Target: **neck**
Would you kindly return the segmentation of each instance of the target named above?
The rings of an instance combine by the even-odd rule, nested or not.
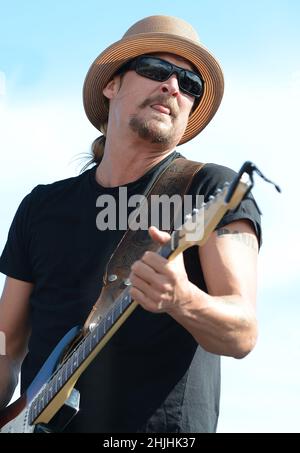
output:
[[[105,187],[115,187],[130,183],[138,179],[154,166],[157,164],[170,154],[171,154],[174,148],[161,149],[157,144],[133,143],[113,143],[108,137],[106,140],[104,155],[102,160],[96,171],[96,179],[98,183]]]

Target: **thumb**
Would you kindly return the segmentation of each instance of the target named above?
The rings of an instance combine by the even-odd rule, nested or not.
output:
[[[170,239],[171,237],[169,233],[161,231],[157,228],[154,226],[150,226],[148,231],[152,239],[162,245],[167,243]]]

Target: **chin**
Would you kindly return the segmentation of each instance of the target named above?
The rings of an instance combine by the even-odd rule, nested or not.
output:
[[[139,137],[149,142],[167,145],[173,143],[174,143],[174,129],[172,125],[166,125],[163,121],[151,120],[141,120],[133,116],[130,121],[130,126],[133,131],[137,133]]]

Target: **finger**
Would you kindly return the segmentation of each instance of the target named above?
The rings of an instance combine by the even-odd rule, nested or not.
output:
[[[172,291],[171,283],[168,282],[167,278],[164,274],[163,276],[162,269],[160,273],[155,271],[152,267],[140,260],[136,262],[131,267],[132,271],[130,275],[130,280],[135,275],[146,282],[153,287],[156,291],[163,292],[168,292]]]
[[[166,232],[161,231],[157,228],[154,226],[150,226],[148,231],[152,239],[162,245],[166,243],[170,240],[171,236]]]
[[[132,287],[130,289],[130,294],[133,300],[139,304],[146,310],[154,313],[158,313],[160,310],[157,306],[157,304],[152,301],[141,291],[138,288]]]
[[[144,263],[155,270],[155,271],[159,273],[163,273],[164,269],[167,265],[168,264],[168,260],[157,253],[149,251],[148,251],[146,252],[145,252],[141,259],[143,263]]]
[[[136,274],[131,274],[130,279],[132,287],[137,289],[141,291],[143,294],[154,302],[160,299],[160,293],[157,291],[150,285],[142,279],[137,276]]]
[[[151,268],[158,274],[160,274],[158,278],[163,277],[162,283],[165,284],[167,283],[167,279],[171,276],[172,276],[172,272],[170,266],[170,262],[156,253],[152,252],[145,252],[145,253],[142,258],[142,262],[149,266]],[[160,289],[162,290],[170,291],[172,290],[171,283],[170,281],[170,287],[166,288],[164,287]],[[155,277],[157,277],[157,275],[153,275],[153,282],[159,283],[159,280]]]
[[[133,275],[137,275],[140,278],[144,280],[148,283],[151,284],[155,279],[157,275],[153,268],[143,262],[143,261],[139,260],[134,263],[131,267],[131,274],[130,279]]]

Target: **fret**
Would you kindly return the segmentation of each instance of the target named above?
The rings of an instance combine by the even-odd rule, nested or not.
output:
[[[40,395],[41,394],[37,395],[36,400],[37,398],[37,414],[40,414],[41,410],[42,410],[41,405],[41,400]]]
[[[39,395],[39,401],[38,410],[40,414],[43,410],[45,406],[44,405],[44,399],[43,390],[42,390]]]
[[[63,363],[63,364],[60,372],[62,385],[67,381],[67,375],[66,362]]]
[[[70,358],[66,361],[66,362],[64,366],[65,366],[65,381],[66,383],[72,374],[72,366]]]
[[[50,381],[48,385],[48,391],[47,391],[49,402],[53,397],[53,390],[52,381]]]
[[[32,424],[33,419],[32,410],[32,406],[30,406],[29,411],[29,417],[28,418],[29,424]]]
[[[97,332],[98,344],[99,342],[103,337],[104,335],[104,330],[103,319],[97,327]]]
[[[90,334],[92,338],[92,347],[94,350],[94,348],[97,344],[98,343],[97,334],[97,329],[94,329],[92,333]]]
[[[92,337],[90,333],[87,337],[87,339],[86,339],[88,343],[89,347],[89,352],[91,352],[93,348],[92,345]]]
[[[46,405],[45,402],[45,388],[44,388],[41,393],[40,395],[41,403],[41,411],[43,410]]]
[[[33,402],[32,411],[32,416],[34,420],[37,416],[37,403],[36,398]]]
[[[115,321],[114,315],[114,311],[113,308],[110,312],[111,322],[111,327],[114,323],[114,319]]]
[[[67,364],[67,368],[68,374],[67,372],[68,379],[72,376],[73,372],[73,366],[72,355],[68,360]]]
[[[112,309],[113,313],[113,317],[116,321],[119,317],[119,312],[120,308],[118,300],[115,305],[114,305]]]
[[[70,378],[72,376],[73,372],[73,366],[72,357],[67,361],[69,362],[68,371],[68,378]]]
[[[97,344],[98,344],[101,338],[100,334],[101,332],[100,328],[99,330],[99,324],[96,329],[95,327],[95,330],[96,340]]]
[[[31,404],[29,411],[29,422],[31,425],[34,419],[35,419],[34,414],[34,399],[33,402]]]
[[[120,313],[121,315],[124,311],[124,305],[123,307],[124,302],[124,298],[121,298],[120,305],[121,309]]]
[[[86,337],[83,344],[84,346],[83,345],[84,349],[84,355],[85,359],[89,354],[90,350],[90,345],[88,339],[88,337]]]
[[[84,352],[83,343],[81,343],[78,349],[78,360],[80,364],[84,361]]]
[[[109,315],[105,317],[104,322],[104,329],[105,329],[104,331],[105,333],[109,331],[111,327],[111,316]]]
[[[56,375],[54,375],[52,379],[53,385],[52,383],[53,387],[53,394],[54,396],[57,392],[57,382]]]
[[[46,385],[44,389],[44,403],[45,407],[49,402],[48,391],[48,385]]]
[[[59,390],[62,386],[62,372],[63,368],[59,370],[57,374],[57,378],[58,386]]]
[[[102,323],[103,337],[106,333],[106,321],[105,323],[106,319],[104,318]]]
[[[112,325],[112,318],[110,312],[109,313],[107,317],[106,316],[105,323],[106,331],[109,331]]]
[[[73,370],[76,370],[78,367],[78,354],[77,350],[72,354],[72,358]]]
[[[124,312],[127,307],[128,309],[128,305],[129,306],[131,302],[131,298],[129,294],[127,294],[124,299],[124,305],[123,303],[124,308]]]
[[[122,311],[122,301],[120,300],[118,300],[115,306],[116,316],[117,319],[120,315],[121,317]]]

